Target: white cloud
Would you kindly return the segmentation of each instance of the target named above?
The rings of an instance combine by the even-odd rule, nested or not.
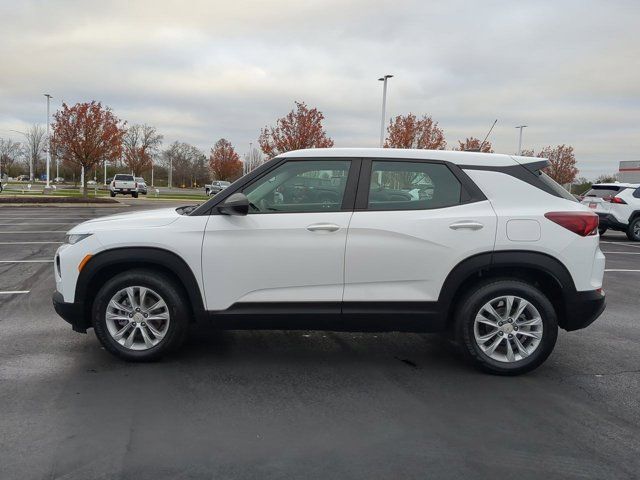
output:
[[[378,142],[380,97],[379,74],[394,73],[389,88],[389,115],[411,112],[431,114],[445,130],[450,146],[467,136],[483,136],[495,118],[500,120],[490,139],[497,151],[513,152],[517,144],[516,124],[527,123],[524,146],[539,149],[548,144],[573,144],[583,174],[591,176],[616,170],[618,160],[637,159],[640,92],[636,27],[640,19],[640,4],[634,1],[452,1],[448,2],[406,1],[205,1],[20,1],[0,0],[0,136],[16,135],[8,131],[44,120],[44,92],[55,95],[54,105],[99,99],[128,121],[155,124],[169,142],[176,140],[192,142],[205,151],[220,137],[228,137],[242,153],[257,138],[260,129],[291,109],[295,100],[303,100],[325,112],[326,127],[338,146],[373,146]]]

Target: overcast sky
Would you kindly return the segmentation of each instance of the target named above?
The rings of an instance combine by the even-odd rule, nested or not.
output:
[[[99,99],[128,123],[152,123],[165,137],[165,146],[175,140],[190,142],[207,151],[221,137],[228,138],[242,155],[257,139],[260,129],[292,109],[294,100],[302,100],[324,112],[326,130],[338,146],[378,146],[382,88],[377,78],[386,72],[395,76],[389,82],[388,116],[408,113],[429,114],[442,126],[450,148],[469,135],[483,138],[496,117],[499,121],[490,138],[497,152],[514,153],[517,148],[517,125],[526,124],[523,147],[537,150],[547,145],[572,144],[584,177],[617,171],[618,160],[640,160],[640,1],[555,0],[551,1],[484,1],[268,0],[28,1],[0,0],[0,137],[20,138],[13,131],[46,121],[45,92],[53,94],[53,111],[64,101],[72,103]]]

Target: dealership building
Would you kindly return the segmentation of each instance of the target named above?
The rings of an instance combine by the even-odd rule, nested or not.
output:
[[[620,161],[619,166],[618,181],[626,183],[640,183],[640,161]]]

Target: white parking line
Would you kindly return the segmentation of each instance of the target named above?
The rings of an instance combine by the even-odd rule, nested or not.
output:
[[[62,244],[65,242],[45,241],[24,241],[20,242],[0,242],[0,245],[16,245],[35,244]]]
[[[5,295],[22,294],[27,294],[31,291],[0,291],[0,295]]]
[[[0,260],[0,263],[53,263],[54,260]]]
[[[605,272],[640,272],[640,269],[605,269]]]
[[[640,248],[640,245],[631,243],[622,242],[618,242],[602,241],[601,239],[600,243],[603,243],[616,245],[625,246],[637,248]]]
[[[604,251],[601,253],[606,254],[621,254],[636,255],[640,255],[640,252],[616,252]]]

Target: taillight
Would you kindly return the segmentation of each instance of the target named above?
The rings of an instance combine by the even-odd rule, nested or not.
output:
[[[549,212],[545,214],[546,218],[563,227],[581,236],[595,235],[598,229],[599,219],[598,215],[592,212]]]
[[[620,204],[627,204],[627,202],[621,198],[617,197],[612,197],[610,200],[611,203]]]

